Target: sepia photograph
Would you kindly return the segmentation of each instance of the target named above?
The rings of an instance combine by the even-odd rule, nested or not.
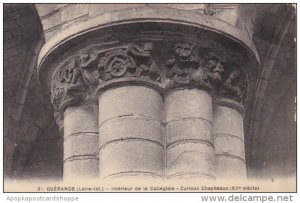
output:
[[[65,193],[100,192],[210,193],[217,192],[234,193],[297,192],[297,125],[296,121],[297,61],[297,4],[285,3],[96,3],[41,3],[3,3],[3,183],[3,192]]]

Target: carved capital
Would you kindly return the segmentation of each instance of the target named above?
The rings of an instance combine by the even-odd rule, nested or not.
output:
[[[83,86],[77,85],[67,85],[63,87],[57,87],[57,83],[52,82],[51,93],[51,101],[54,107],[55,112],[54,113],[54,117],[56,121],[56,122],[61,129],[63,125],[63,113],[65,109],[66,108],[71,105],[79,104],[85,100],[85,89],[81,87]]]
[[[93,96],[97,88],[107,81],[122,78],[136,78],[144,80],[149,80],[157,82],[161,82],[161,71],[158,67],[156,62],[152,56],[153,50],[153,43],[148,42],[141,45],[132,44],[128,44],[111,48],[107,50],[93,48],[89,50],[82,51],[60,64],[51,79],[51,100],[56,111],[60,112],[60,116],[56,114],[57,121],[59,124],[65,108],[69,105],[74,105],[86,101],[94,99]]]
[[[243,60],[239,54],[231,52],[220,46],[214,43],[204,47],[200,45],[192,43],[175,43],[172,54],[166,62],[166,74],[167,82],[171,84],[177,83],[182,84],[195,84],[200,83],[208,87],[211,87],[217,96],[232,99],[236,101],[241,102],[245,96],[246,84],[245,76],[243,70],[240,68]]]
[[[241,57],[214,43],[201,44],[197,42],[169,41],[153,41],[149,40],[143,42],[119,44],[109,47],[93,46],[80,50],[59,64],[51,79],[51,100],[56,111],[60,112],[60,116],[56,116],[59,123],[64,110],[69,105],[76,105],[82,102],[96,99],[94,94],[102,87],[122,81],[122,85],[128,80],[129,83],[139,82],[139,84],[147,84],[152,83],[160,89],[169,88],[180,86],[193,86],[213,90],[218,97],[223,97],[232,99],[236,101],[241,102],[245,94],[246,84],[245,77],[240,65]]]
[[[232,53],[225,53],[219,52],[218,54],[218,49],[214,49],[216,50],[210,52],[205,56],[206,60],[205,61],[206,65],[205,65],[208,78],[210,82],[214,88],[216,95],[221,98],[226,98],[234,100],[238,102],[242,102],[245,99],[247,86],[246,76],[242,67],[242,60],[239,56]]]

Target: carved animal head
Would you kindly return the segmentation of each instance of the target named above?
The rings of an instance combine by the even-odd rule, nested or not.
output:
[[[83,53],[77,56],[76,65],[78,67],[82,67],[80,68],[86,69],[88,64],[90,63],[90,55],[87,53]]]
[[[64,68],[61,69],[58,74],[58,78],[60,82],[65,83],[63,82],[70,83],[72,81],[74,69],[74,64],[71,63],[69,64]]]
[[[144,52],[146,52],[150,54],[152,52],[153,48],[153,44],[151,43],[145,43],[143,48],[144,50]]]
[[[229,77],[228,77],[231,81],[239,78],[240,74],[240,71],[238,70],[234,70],[234,71],[230,73]]]
[[[207,64],[207,68],[210,70],[212,70],[216,67],[217,63],[216,60],[212,59],[208,60]]]
[[[213,72],[216,72],[220,73],[224,72],[223,65],[222,66],[221,62],[218,62],[214,69],[213,68]]]
[[[89,61],[88,60],[90,59],[90,57],[88,53],[84,53],[80,55],[79,54],[79,59],[81,63],[85,63]]]
[[[186,60],[190,59],[190,58],[192,54],[193,46],[189,44],[185,43],[179,43],[175,44],[175,52],[177,56],[180,60]]]
[[[212,72],[216,73],[220,73],[224,72],[223,66],[220,61],[214,60],[215,59],[210,59],[207,63],[207,68]]]

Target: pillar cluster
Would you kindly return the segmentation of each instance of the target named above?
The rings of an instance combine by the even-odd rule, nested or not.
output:
[[[243,125],[243,105],[247,92],[247,71],[244,67],[246,60],[244,55],[236,49],[223,45],[216,40],[208,40],[186,36],[182,33],[158,32],[145,35],[131,37],[121,40],[123,36],[114,36],[115,40],[95,41],[82,45],[74,51],[64,51],[57,63],[53,63],[49,84],[51,91],[51,98],[55,111],[55,117],[64,137],[64,178],[99,178],[105,180],[124,178],[135,178],[165,180],[188,179],[192,180],[199,179],[212,180],[230,177],[241,178],[246,178],[246,172]]]

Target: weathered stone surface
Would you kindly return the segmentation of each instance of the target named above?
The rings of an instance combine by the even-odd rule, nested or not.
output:
[[[118,174],[124,173],[138,172],[142,172],[154,174],[159,176],[163,176],[164,162],[164,147],[156,143],[150,141],[130,140],[125,140],[108,144],[101,148],[99,154],[99,165],[100,177],[104,178],[108,176]]]
[[[216,162],[218,163],[216,167],[216,177],[219,179],[225,178],[226,179],[230,178],[235,179],[243,179],[247,178],[246,169],[246,165],[244,161],[238,158],[230,156],[229,156],[220,155],[216,156]]]
[[[215,176],[214,171],[214,148],[206,143],[196,142],[195,143],[186,141],[188,142],[183,143],[167,148],[167,177],[171,178],[176,176],[185,175],[192,174],[190,175],[196,174],[208,176],[213,177]]]
[[[64,162],[64,169],[63,174],[64,180],[73,179],[79,179],[94,178],[98,176],[98,168],[99,162],[97,158],[90,156],[86,156],[88,157],[83,157],[69,161]]]
[[[244,139],[243,120],[243,115],[236,110],[225,106],[221,106],[217,105],[215,109],[214,116],[214,121],[213,134],[228,134],[237,136],[241,138],[242,139]]]
[[[119,140],[132,139],[141,139],[145,140],[152,141],[159,143],[164,146],[163,127],[159,122],[149,119],[142,118],[138,117],[130,116],[128,117],[120,117],[106,121],[106,122],[102,123],[99,129],[99,139],[100,147],[110,142]]]
[[[64,117],[64,136],[68,136],[74,134],[87,132],[89,133],[93,133],[98,132],[98,127],[97,110],[95,107],[91,106],[79,106],[77,107],[69,107],[65,110]]]
[[[197,140],[201,141],[201,140],[212,144],[213,146],[212,128],[212,124],[206,120],[198,119],[190,119],[189,117],[189,119],[170,122],[167,124],[166,129],[166,135],[167,145],[178,142],[188,140]]]
[[[202,118],[212,123],[212,100],[210,95],[205,91],[197,89],[185,89],[183,90],[177,90],[169,92],[166,96],[165,100],[166,122],[179,119],[186,118]]]
[[[99,122],[100,124],[106,120],[118,117],[125,116],[138,116],[150,118],[160,121],[162,118],[162,99],[160,94],[154,90],[150,88],[139,86],[126,86],[117,88],[113,89],[110,89],[101,94],[99,98]]]
[[[73,157],[85,155],[94,155],[98,153],[98,134],[96,133],[77,133],[79,134],[74,134],[65,138],[64,141],[64,160],[68,159],[71,157]]]
[[[245,156],[244,141],[239,138],[240,137],[230,136],[226,134],[216,134],[218,135],[214,135],[214,141],[215,153],[217,154],[230,155],[239,157],[244,160],[245,160]]]

